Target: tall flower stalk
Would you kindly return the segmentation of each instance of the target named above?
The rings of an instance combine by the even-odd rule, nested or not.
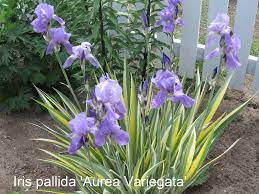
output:
[[[99,0],[99,10],[98,14],[99,20],[100,38],[101,46],[101,55],[103,59],[106,59],[107,58],[106,49],[104,37],[105,35],[104,23],[103,10],[103,5],[102,0]],[[106,70],[106,61],[104,61],[106,60],[102,61],[105,66],[104,65],[104,70]]]
[[[61,70],[65,79],[71,94],[72,94],[73,98],[75,101],[79,109],[82,110],[81,105],[73,89],[68,77],[66,72],[63,66],[63,63],[62,63],[60,58],[57,52],[58,51],[55,51],[55,55]]]
[[[58,54],[59,44],[63,44],[69,54],[72,50],[72,46],[69,41],[70,35],[65,32],[65,28],[64,27],[65,23],[63,19],[54,14],[54,7],[50,5],[45,3],[42,3],[37,6],[35,10],[35,14],[37,15],[37,18],[31,23],[35,32],[45,34],[45,39],[50,42],[46,51],[46,55],[51,53],[53,49],[59,65],[66,81],[68,87],[79,109],[81,110],[81,106],[79,101],[72,87],[66,72],[65,71],[63,67],[63,65],[60,58]],[[61,26],[60,28],[51,28],[51,21],[52,19],[56,20]]]
[[[236,69],[240,66],[241,66],[240,62],[238,58],[238,51],[239,51],[241,47],[241,43],[239,39],[234,33],[229,25],[229,20],[230,22],[229,16],[225,14],[219,13],[213,22],[210,24],[209,29],[210,30],[207,45],[206,43],[206,48],[210,47],[211,45],[215,40],[218,35],[220,38],[219,46],[205,57],[207,60],[211,59],[215,57],[222,56],[223,60],[220,62],[224,62],[229,70],[232,71]],[[219,67],[219,70],[221,70],[221,67]]]
[[[144,64],[142,72],[142,80],[146,77],[147,69],[150,64],[150,54],[151,50],[150,39],[150,16],[152,11],[151,8],[151,1],[149,0],[147,2],[146,10],[143,11],[141,15],[141,20],[142,18],[144,32],[145,40],[145,46],[143,55],[144,57]]]
[[[54,7],[50,5],[45,3],[41,3],[36,7],[35,12],[37,18],[31,23],[35,32],[46,34],[44,36],[47,42],[48,42],[48,46],[46,50],[46,55],[50,54],[54,51],[57,60],[66,81],[68,87],[79,109],[82,111],[81,105],[73,89],[66,72],[65,69],[71,66],[76,59],[80,59],[81,68],[83,75],[83,79],[85,80],[85,61],[87,61],[97,68],[101,66],[98,61],[91,53],[91,44],[87,42],[83,42],[80,46],[73,46],[69,40],[72,34],[65,32],[65,21],[61,18],[54,14]],[[58,54],[59,49],[60,51],[61,46],[64,46],[68,54],[70,55],[63,65],[63,64]],[[56,20],[61,26],[57,28],[51,28],[51,21],[52,19]],[[84,86],[86,84],[84,80]]]
[[[168,0],[164,3],[166,3],[166,5],[161,11],[159,14],[160,18],[156,23],[156,26],[161,26],[163,27],[162,31],[169,34],[171,38],[170,49],[170,56],[168,56],[172,59],[171,61],[173,64],[173,60],[175,56],[174,53],[173,48],[174,50],[173,44],[174,46],[174,32],[177,25],[181,25],[180,26],[184,25],[184,21],[179,17],[179,10],[182,3],[182,0]],[[177,70],[177,66],[175,66],[173,68],[175,72]]]
[[[210,95],[208,100],[212,100],[220,77],[220,75],[227,67],[227,69],[230,73],[227,79],[229,82],[235,70],[241,65],[239,61],[239,59],[237,55],[238,51],[241,47],[241,43],[239,39],[234,33],[229,25],[229,23],[230,19],[228,15],[223,13],[218,13],[216,17],[209,26],[209,31],[208,40],[205,46],[208,49],[216,39],[218,37],[220,37],[220,40],[218,44],[218,47],[212,51],[206,56],[205,57],[206,60],[210,60],[216,57],[220,57],[220,61],[218,66],[215,67],[212,73],[211,88],[211,90]]]

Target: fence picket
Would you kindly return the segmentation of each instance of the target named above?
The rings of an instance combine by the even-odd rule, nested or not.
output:
[[[208,17],[208,26],[209,26],[211,22],[215,19],[218,13],[226,13],[228,12],[228,8],[229,0],[209,0]],[[215,58],[211,60],[205,60],[205,58],[211,51],[215,49],[218,45],[219,37],[212,46],[204,51],[204,58],[202,76],[203,80],[204,80],[212,73],[214,68],[220,63],[220,57]]]
[[[197,53],[197,47],[199,35],[199,28],[200,24],[201,10],[202,0],[197,0],[195,1],[184,1],[183,4],[183,19],[185,22],[185,24],[183,28],[182,39],[181,37],[182,42],[180,50],[180,63],[179,72],[181,75],[185,75],[188,77],[194,77],[196,59]]]
[[[205,60],[205,56],[218,45],[218,41],[208,49],[204,49],[204,45],[198,44],[199,31],[201,15],[202,0],[198,0],[194,1],[184,1],[183,6],[183,19],[186,23],[183,27],[181,39],[174,39],[174,52],[176,56],[180,58],[179,67],[179,72],[181,75],[185,75],[192,78],[195,72],[195,66],[196,60],[203,61],[203,66],[202,75],[203,79],[209,76],[215,67],[215,66],[219,64],[219,58],[207,61]],[[257,61],[257,57],[249,56],[250,51],[253,38],[253,32],[259,0],[249,0],[249,4],[246,0],[237,0],[237,13],[235,19],[234,33],[238,35],[242,43],[242,47],[239,53],[239,57],[242,64],[242,67],[237,70],[230,84],[231,88],[239,90],[243,89],[245,77],[246,73],[255,74],[253,86],[253,91],[259,90],[259,62]],[[209,0],[208,17],[208,25],[212,22],[218,13],[227,13],[228,11],[229,0]],[[156,34],[158,39],[170,45],[171,40],[168,36],[161,32]],[[112,6],[119,11],[127,11],[125,7],[123,9],[118,2]],[[136,3],[133,9],[141,9],[144,4]],[[119,21],[125,20],[127,18],[120,17]],[[166,48],[164,51],[169,52]],[[250,66],[246,66],[248,62]]]
[[[234,31],[236,35],[240,38],[242,46],[240,51],[239,52],[239,58],[242,65],[235,73],[235,74],[232,79],[230,84],[230,88],[238,90],[242,90],[244,86],[244,84],[246,72],[248,60],[249,55],[251,48],[253,37],[253,33],[256,16],[258,4],[258,0],[249,0],[249,2],[246,0],[238,0],[237,5],[237,13],[235,19],[235,24]]]
[[[259,58],[256,65],[256,67],[254,77],[254,78],[253,86],[252,91],[254,95],[258,90],[259,92]]]

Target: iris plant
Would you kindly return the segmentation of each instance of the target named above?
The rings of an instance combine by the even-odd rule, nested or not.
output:
[[[46,50],[46,54],[48,55],[51,54],[51,53],[55,47],[63,45],[68,53],[72,53],[72,46],[69,41],[71,34],[66,32],[64,27],[59,27],[61,28],[50,28],[48,32],[50,37],[50,41]]]
[[[90,53],[91,49],[90,48],[91,44],[87,42],[83,42],[80,46],[73,46],[70,41],[71,34],[66,32],[65,27],[65,21],[54,13],[54,6],[44,3],[40,3],[35,9],[35,13],[37,17],[31,24],[35,32],[44,34],[45,40],[47,40],[48,44],[46,51],[46,55],[51,54],[53,50],[55,50],[55,54],[67,83],[69,89],[73,97],[76,102],[78,107],[81,109],[81,105],[75,93],[72,88],[71,84],[66,73],[63,68],[63,66],[67,68],[72,65],[73,61],[77,58],[79,58],[81,62],[88,61],[96,67],[99,67],[99,63],[95,57]],[[67,52],[70,56],[66,61],[64,65],[62,63],[57,53],[62,45],[64,46]],[[52,28],[52,20],[57,21],[60,26],[56,28]]]
[[[76,59],[79,59],[81,64],[85,62],[86,61],[90,62],[91,64],[97,68],[101,66],[100,65],[98,61],[91,53],[91,44],[88,42],[82,42],[81,45],[72,47],[72,51],[70,57],[68,57],[64,64],[64,68],[67,68],[71,66]]]
[[[173,103],[177,103],[179,102],[183,104],[186,108],[191,108],[195,101],[190,97],[183,93],[182,85],[181,84],[177,75],[174,73],[167,70],[161,70],[157,72],[156,77],[152,79],[152,82],[157,90],[158,90],[156,95],[154,95],[151,104],[152,108],[157,108],[161,107],[164,102],[168,99],[172,101]]]
[[[80,109],[81,104],[74,105],[64,94],[57,90],[61,103],[49,95],[36,88],[44,102],[38,102],[44,106],[59,125],[57,129],[46,128],[57,140],[39,139],[56,145],[61,148],[68,149],[68,154],[53,153],[43,150],[53,158],[45,161],[56,164],[72,172],[77,178],[82,176],[91,177],[91,179],[117,179],[121,183],[117,186],[111,185],[105,185],[93,187],[87,184],[83,185],[82,180],[77,179],[81,192],[100,193],[165,193],[180,194],[190,186],[200,184],[200,180],[207,174],[208,167],[212,165],[239,141],[236,141],[226,152],[214,159],[207,162],[206,158],[225,127],[234,120],[249,102],[248,101],[228,114],[224,114],[217,119],[213,119],[228,87],[231,77],[227,78],[216,94],[213,89],[207,100],[207,105],[200,109],[208,88],[208,83],[201,81],[199,71],[196,76],[195,87],[190,93],[195,99],[186,94],[183,89],[186,84],[185,79],[181,82],[177,74],[171,69],[172,59],[163,52],[162,62],[164,68],[158,70],[152,78],[144,76],[137,98],[136,84],[132,75],[130,79],[130,73],[126,63],[124,64],[123,81],[123,90],[116,78],[116,75],[109,75],[104,72],[94,86],[86,90],[85,110]],[[78,46],[72,46],[70,40],[71,34],[65,31],[64,21],[55,15],[53,6],[46,4],[40,4],[35,11],[37,17],[32,23],[35,32],[44,33],[48,44],[46,54],[51,54],[54,49],[56,56],[61,47],[65,47],[69,56],[64,63],[57,58],[66,78],[65,69],[71,66],[75,60],[79,60],[82,68],[86,61],[96,67],[102,67],[91,52],[91,43],[83,42]],[[221,54],[229,69],[234,69],[240,65],[237,55],[240,45],[240,41],[234,34],[229,26],[229,17],[224,14],[219,14],[209,27],[209,40],[206,47],[210,46],[217,36],[221,37],[220,46],[207,57],[212,58]],[[178,16],[178,10],[181,0],[168,0],[167,5],[160,13],[160,19],[156,25],[163,25],[163,32],[172,32],[177,23],[182,23]],[[136,178],[141,180],[175,179],[181,179],[182,186],[167,186],[160,188],[143,185],[138,186],[127,184]],[[147,16],[144,12],[142,19],[145,29],[148,25]],[[52,29],[51,19],[57,20],[60,26]],[[66,79],[70,90],[75,98],[74,93],[68,79]],[[83,152],[86,148],[88,155]],[[146,31],[152,30],[150,26]]]
[[[95,96],[90,104],[92,109],[96,112],[99,128],[94,134],[94,143],[96,146],[100,146],[104,145],[106,137],[110,135],[119,145],[124,145],[128,144],[129,138],[128,133],[122,130],[117,121],[125,118],[126,113],[126,109],[122,97],[122,89],[118,83],[118,82],[107,77],[100,77],[100,83],[96,85],[95,90]]]
[[[210,47],[211,45],[219,35],[220,38],[219,47],[218,47],[206,56],[206,59],[212,59],[212,58],[220,56],[222,52],[222,54],[224,61],[226,64],[228,69],[230,70],[234,70],[241,65],[237,54],[241,47],[241,43],[239,39],[234,33],[229,25],[229,16],[225,14],[219,13],[221,14],[218,14],[215,20],[210,24],[209,29],[210,33],[209,31],[208,41],[206,45],[206,48]]]
[[[94,143],[96,147],[101,146],[105,143],[106,137],[110,136],[120,145],[126,145],[129,140],[128,133],[120,129],[120,127],[117,122],[118,119],[123,119],[126,113],[126,109],[122,97],[122,90],[117,81],[110,79],[106,77],[102,77],[99,84],[95,86],[94,99],[87,101],[91,108],[92,113],[95,113],[96,117],[88,117],[86,113],[80,113],[73,119],[69,123],[72,132],[69,136],[71,142],[68,153],[73,154],[84,145],[87,143],[89,134],[94,135]],[[91,53],[91,44],[87,42],[83,42],[78,46],[72,46],[69,40],[72,34],[65,32],[64,20],[54,14],[54,7],[45,3],[40,3],[35,10],[37,17],[32,23],[35,32],[42,32],[46,33],[47,38],[45,39],[49,40],[48,46],[45,53],[50,55],[54,48],[64,46],[68,54],[70,54],[64,64],[64,68],[69,68],[76,59],[80,60],[81,64],[86,61],[90,62],[93,66],[97,67],[101,66],[98,61]],[[51,21],[52,19],[56,20],[62,26],[57,28],[51,28]]]
[[[88,99],[87,103],[90,107],[89,112],[87,113],[80,113],[73,119],[69,123],[72,132],[69,136],[71,140],[70,146],[68,150],[70,154],[73,154],[84,145],[88,142],[88,135],[91,134],[94,136],[94,146],[97,147],[103,146],[108,138],[109,136],[116,141],[119,145],[126,145],[129,141],[129,137],[128,132],[122,130],[118,124],[118,120],[124,119],[126,113],[126,109],[124,103],[122,99],[122,89],[117,81],[110,79],[106,77],[100,77],[100,83],[95,86],[95,90],[92,94],[92,99]]]
[[[36,8],[35,11],[35,15],[36,13],[37,17],[36,19],[31,22],[33,23],[31,23],[35,32],[42,33],[46,32],[49,26],[52,19],[56,20],[61,26],[65,25],[65,23],[63,19],[54,14],[54,7],[48,4],[44,3],[40,3]]]
[[[180,0],[168,0],[167,5],[160,13],[160,20],[155,24],[158,26],[163,26],[163,32],[170,33],[174,31],[175,27],[175,25],[183,25],[184,23],[182,19],[180,18],[178,18],[179,6],[180,5],[182,1]]]

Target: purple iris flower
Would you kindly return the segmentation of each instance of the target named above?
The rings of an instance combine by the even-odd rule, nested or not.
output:
[[[95,88],[95,94],[97,101],[98,101],[104,104],[106,108],[109,112],[110,113],[109,115],[114,117],[116,119],[123,119],[126,113],[126,109],[124,103],[122,99],[122,89],[120,85],[119,85],[117,81],[110,79],[106,77],[102,77],[100,80],[100,82]]]
[[[114,141],[115,139],[116,143],[122,146],[125,145],[127,145],[129,141],[129,136],[127,131],[121,130],[120,126],[118,125],[116,120],[110,119],[106,117],[101,123],[98,130],[95,131],[94,136],[94,145],[97,147],[103,146],[105,143],[108,136],[110,136]]]
[[[209,31],[208,40],[205,46],[206,46],[206,48],[210,47],[211,45],[215,40],[217,36],[218,35],[223,36],[230,33],[231,29],[229,26],[229,22],[230,20],[228,15],[227,14],[219,13],[216,17],[216,18],[209,26]]]
[[[152,82],[158,91],[153,97],[151,103],[152,108],[160,108],[168,98],[174,103],[178,103],[179,102],[183,104],[186,108],[191,108],[195,101],[191,98],[185,94],[183,93],[182,86],[177,75],[167,70],[159,70],[156,75],[156,77],[152,79]]]
[[[209,30],[214,32],[217,33],[222,34],[226,34],[230,32],[230,28],[229,25],[230,19],[228,15],[223,13],[219,13],[209,26]]]
[[[68,57],[64,64],[64,68],[67,68],[71,66],[76,59],[79,59],[81,62],[82,64],[85,60],[87,61],[97,68],[101,65],[99,64],[98,60],[91,54],[91,44],[88,42],[82,42],[81,45],[77,46],[74,46],[72,49],[72,53],[70,57]]]
[[[71,128],[72,132],[68,137],[72,140],[68,149],[69,154],[73,154],[84,145],[88,141],[87,136],[88,134],[93,132],[95,129],[95,119],[92,117],[87,117],[85,113],[80,113],[73,119],[69,122],[69,127]]]
[[[220,51],[221,49],[224,55],[225,62],[229,70],[234,70],[238,67],[241,66],[240,62],[238,58],[238,51],[239,51],[241,47],[241,43],[239,39],[236,35],[234,35],[230,27],[229,26],[229,16],[226,14],[218,14],[215,20],[210,24],[209,28],[210,32],[209,31],[208,41],[206,45],[207,49],[215,40],[217,36],[221,36],[220,40],[219,47],[214,50],[206,56],[206,60],[216,57],[220,56]]]
[[[168,3],[168,4],[160,13],[160,20],[156,22],[156,26],[163,26],[163,32],[168,33],[170,33],[174,31],[175,27],[175,25],[183,25],[184,23],[182,19],[178,18],[178,7],[181,2],[180,0],[169,0]]]
[[[149,87],[149,83],[148,80],[145,80],[142,85],[142,92],[144,96],[147,96]]]
[[[146,81],[143,81],[139,87],[139,91],[138,98],[141,103],[144,104],[146,103],[147,99],[148,92],[149,88],[149,84],[148,80],[144,80]]]
[[[183,91],[182,86],[178,77],[176,77],[174,87],[174,92],[172,97],[171,98],[173,103],[177,103],[179,102],[185,106],[183,107],[190,108],[191,108],[195,102],[195,100],[183,93]]]
[[[213,71],[213,76],[211,77],[215,78],[215,77],[218,73],[218,66],[214,68]]]
[[[153,96],[151,103],[152,108],[160,108],[162,105],[166,100],[168,96],[168,94],[173,92],[174,83],[175,79],[175,74],[167,70],[163,71],[164,70],[160,70],[156,73],[156,77],[151,80],[155,87],[159,90],[156,95]]]
[[[241,43],[239,38],[235,35],[232,35],[232,37],[229,33],[229,35],[226,35],[225,40],[225,48],[224,50],[225,54],[225,58],[228,69],[233,70],[234,70],[238,67],[241,66],[239,59],[237,54],[241,47]]]
[[[102,102],[105,103],[115,103],[121,100],[122,94],[122,89],[120,85],[119,85],[117,81],[110,79],[106,77],[102,77],[100,78],[100,82],[95,88],[95,93],[97,100]]]
[[[120,145],[126,145],[129,141],[129,137],[128,132],[122,130],[118,124],[118,120],[123,119],[126,113],[126,109],[124,103],[122,99],[122,89],[118,82],[107,77],[100,78],[100,83],[96,85],[94,92],[92,95],[92,99],[87,101],[87,102],[90,107],[90,111],[92,115],[95,115],[96,121],[96,126],[97,130],[93,131],[94,139],[94,146],[99,147],[105,144],[107,138],[110,137],[114,140]]]
[[[160,19],[156,24],[157,26],[161,26],[162,24],[163,28],[163,32],[169,33],[174,31],[175,26],[174,22],[175,12],[175,7],[173,6],[168,6],[164,8],[160,13]]]
[[[155,78],[152,78],[152,82],[156,87],[157,88],[161,90],[167,90],[171,92],[173,91],[173,89],[175,78],[176,75],[172,72],[168,70],[159,70],[156,74]]]
[[[148,20],[147,15],[145,11],[144,10],[141,14],[141,19],[143,23],[144,27],[144,29],[148,28]]]
[[[172,63],[171,59],[168,55],[163,52],[162,54],[163,56],[163,60],[162,61],[166,68],[169,69],[171,68]]]
[[[70,55],[72,52],[72,46],[69,41],[71,34],[66,32],[63,26],[59,28],[53,28],[49,30],[49,34],[51,39],[49,43],[46,51],[46,55],[49,55],[51,53],[55,46],[62,45],[66,48],[67,51]]]
[[[168,4],[171,5],[177,6],[178,4],[182,3],[182,0],[168,0]]]
[[[35,32],[40,33],[47,31],[48,25],[49,27],[50,22],[52,19],[56,20],[59,24],[63,26],[65,24],[64,20],[59,17],[58,16],[54,14],[54,7],[48,4],[44,3],[40,3],[36,8],[35,11],[35,15],[36,13],[37,17],[36,19],[31,22],[33,23],[31,23]]]

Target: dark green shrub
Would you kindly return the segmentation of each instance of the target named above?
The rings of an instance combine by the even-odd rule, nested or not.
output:
[[[33,33],[30,23],[31,15],[36,4],[28,1],[29,4],[24,8],[24,4],[18,4],[22,1],[10,0],[4,0],[1,8],[0,21],[1,25],[0,38],[0,109],[7,111],[17,111],[31,108],[31,99],[34,95],[34,91],[32,84],[40,85],[46,89],[56,85],[61,80],[61,72],[56,62],[49,57],[43,57],[46,44],[37,34]]]
[[[136,75],[137,81],[141,81],[146,73],[151,73],[156,66],[156,60],[159,56],[160,48],[167,46],[155,38],[157,31],[151,26],[150,30],[145,31],[140,16],[144,11],[148,16],[151,24],[155,24],[156,13],[160,10],[156,7],[160,2],[159,0],[149,1],[138,1],[143,4],[142,9],[135,10],[135,8],[130,6],[131,1],[90,0],[65,0],[61,1],[57,0],[46,1],[55,6],[56,13],[66,21],[67,31],[73,34],[71,42],[76,45],[83,41],[89,41],[93,46],[93,53],[100,61],[105,71],[109,71],[109,68],[118,75],[118,79],[121,78],[124,61],[124,57],[127,56],[127,63],[132,72]],[[44,89],[45,91],[58,84],[61,80],[61,73],[56,61],[50,57],[43,57],[46,44],[44,40],[37,34],[33,33],[30,23],[33,18],[33,12],[38,3],[36,0],[0,0],[1,3],[0,24],[0,108],[13,111],[26,109],[30,108],[31,99],[34,95],[33,83]],[[74,75],[78,79],[82,79],[81,75]],[[73,67],[68,71],[73,74]],[[113,9],[116,3],[118,9]],[[66,57],[64,52],[62,57]]]

